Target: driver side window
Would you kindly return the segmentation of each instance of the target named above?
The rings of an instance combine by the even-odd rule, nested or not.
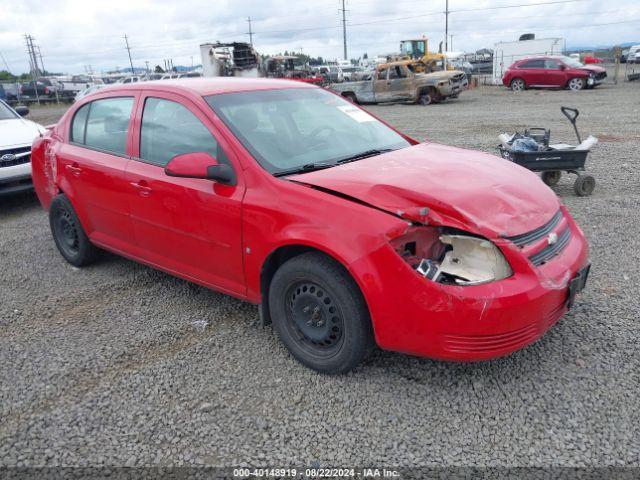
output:
[[[381,69],[383,70],[379,70],[377,74],[377,80],[386,80],[387,78],[387,69]]]
[[[174,157],[181,154],[197,152],[206,152],[221,160],[218,150],[218,143],[209,131],[195,115],[182,105],[173,101],[150,97],[145,100],[141,127],[140,150],[140,158],[150,163],[163,167]]]

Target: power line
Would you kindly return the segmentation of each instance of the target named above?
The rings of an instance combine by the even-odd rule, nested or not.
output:
[[[6,68],[6,71],[10,73],[11,73],[11,70],[3,54],[0,51],[0,57],[2,60]]]
[[[554,1],[544,2],[524,4],[519,4],[499,6],[489,7],[484,7],[468,9],[452,10],[451,12],[457,13],[458,12],[467,12],[482,11],[502,9],[515,8],[522,7],[539,6],[570,3],[584,2],[589,0],[556,0]]]

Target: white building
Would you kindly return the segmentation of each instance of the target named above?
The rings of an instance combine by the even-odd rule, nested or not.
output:
[[[492,80],[494,84],[501,84],[504,71],[516,61],[530,56],[547,55],[558,55],[562,54],[563,38],[543,38],[508,42],[500,42],[495,44],[493,59],[493,76]]]

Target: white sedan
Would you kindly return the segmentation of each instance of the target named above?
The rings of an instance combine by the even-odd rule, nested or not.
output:
[[[0,100],[0,196],[32,189],[30,156],[32,141],[45,131],[45,127],[21,117],[28,115],[29,111],[27,107],[16,107],[15,110]]]

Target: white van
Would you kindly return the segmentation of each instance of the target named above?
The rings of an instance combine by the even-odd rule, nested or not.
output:
[[[634,45],[629,48],[629,51],[627,57],[627,63],[640,63],[640,45]]]

